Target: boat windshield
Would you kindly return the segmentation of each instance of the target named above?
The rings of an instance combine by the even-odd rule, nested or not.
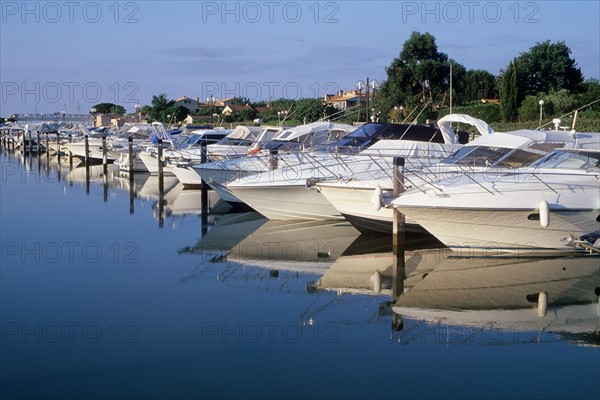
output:
[[[465,146],[454,153],[441,162],[446,164],[463,165],[478,167],[499,166],[511,168],[515,168],[532,163],[541,157],[541,152],[491,146]]]
[[[180,147],[186,147],[191,145],[199,140],[200,136],[199,134],[193,134],[189,136],[181,143]]]
[[[315,151],[344,151],[353,152],[362,150],[370,146],[380,140],[412,140],[428,142],[443,143],[443,137],[438,129],[426,126],[403,124],[375,123],[366,123],[340,140],[324,145],[315,147]]]
[[[550,154],[533,165],[538,168],[569,169],[575,170],[600,171],[600,153],[597,152],[581,151],[574,152],[570,151],[557,151]]]
[[[511,168],[518,168],[523,166],[528,165],[535,161],[539,159],[543,154],[524,150],[522,149],[514,149],[508,156],[503,158],[496,163],[495,166]]]
[[[514,149],[489,146],[470,146],[467,148],[462,148],[442,162],[449,164],[474,166],[481,167],[490,166],[506,156]]]
[[[233,146],[250,146],[253,142],[253,140],[239,138],[235,138],[227,137],[226,135],[226,137],[217,142],[216,144],[220,145]]]
[[[277,140],[273,140],[269,142],[264,144],[261,148],[264,150],[278,150],[293,151],[297,151],[301,149],[301,145],[298,141]]]
[[[192,134],[184,141],[182,143],[179,147],[192,147],[199,146],[201,142],[205,142],[208,144],[213,144],[217,143],[222,139],[223,139],[226,133],[218,131],[206,133],[198,134]]]

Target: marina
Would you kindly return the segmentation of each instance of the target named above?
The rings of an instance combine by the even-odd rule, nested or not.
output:
[[[451,250],[429,233],[408,231],[399,246],[389,234],[363,234],[344,219],[268,219],[254,211],[238,210],[211,191],[184,188],[174,175],[142,173],[124,174],[116,164],[87,164],[64,153],[24,152],[2,142],[2,264],[0,286],[2,325],[2,390],[17,399],[43,396],[106,397],[115,391],[137,397],[192,397],[200,393],[218,397],[268,397],[270,392],[293,397],[398,398],[398,393],[380,382],[402,383],[402,397],[425,394],[432,397],[478,398],[492,387],[497,396],[594,398],[599,394],[598,381],[600,259],[596,252],[581,248],[569,254],[543,255],[529,249],[509,253],[487,250],[485,254]],[[427,375],[442,368],[448,382],[461,382],[466,370],[452,367],[463,362],[479,366],[469,370],[471,386],[433,387]],[[572,382],[570,386],[547,380],[544,373],[531,373],[531,358],[539,359]],[[237,385],[227,385],[222,376],[237,373]],[[407,358],[414,367],[397,372]],[[498,377],[517,382],[498,386]],[[329,384],[332,379],[346,382],[342,387]],[[518,382],[523,374],[530,376],[526,385]]]
[[[116,1],[104,2],[0,1],[0,400],[218,399],[599,400],[600,394],[600,2],[587,0],[486,2],[339,1],[281,2],[220,1]]]

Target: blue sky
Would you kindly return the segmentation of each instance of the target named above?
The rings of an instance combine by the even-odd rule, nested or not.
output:
[[[2,1],[0,33],[0,79],[2,86],[0,114],[67,111],[86,112],[97,102],[115,102],[132,111],[136,103],[149,104],[153,94],[165,93],[171,98],[183,96],[205,98],[208,94],[220,98],[241,95],[252,99],[319,97],[340,89],[353,89],[358,79],[385,79],[385,68],[399,53],[404,42],[414,30],[435,35],[438,49],[470,69],[485,69],[496,74],[514,57],[542,40],[565,41],[586,78],[600,78],[600,1],[592,1],[239,1]]]

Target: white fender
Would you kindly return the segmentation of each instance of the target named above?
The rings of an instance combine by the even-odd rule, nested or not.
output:
[[[373,284],[373,288],[375,293],[378,294],[381,292],[382,285],[381,274],[379,270],[377,270],[372,276]]]
[[[547,201],[543,200],[539,203],[539,207],[540,225],[543,227],[548,227],[550,223],[550,216],[549,205]]]
[[[371,203],[374,205],[376,210],[379,211],[381,208],[382,204],[381,195],[382,193],[380,185],[378,184],[374,191],[374,193],[371,199]]]
[[[548,297],[547,292],[543,291],[539,293],[538,304],[537,312],[539,317],[545,317],[547,313],[547,311]]]

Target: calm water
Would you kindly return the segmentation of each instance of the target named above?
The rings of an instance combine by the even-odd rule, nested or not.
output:
[[[210,229],[203,235],[199,213],[200,195],[195,191],[183,191],[173,178],[167,178],[161,204],[155,178],[139,174],[133,182],[111,175],[104,178],[99,168],[93,168],[87,189],[84,170],[63,162],[59,177],[57,160],[43,156],[24,161],[22,155],[1,153],[1,221],[0,316],[1,321],[0,394],[1,398],[534,398],[600,398],[600,349],[597,288],[600,284],[599,259],[553,260],[451,260],[444,251],[418,249],[433,244],[419,239],[408,244],[405,282],[395,273],[389,237],[361,236],[346,223],[273,222],[251,213],[222,214],[228,209],[211,197]],[[538,315],[536,293],[546,290],[549,300],[548,313]],[[392,306],[391,293],[402,285],[406,291]]]

